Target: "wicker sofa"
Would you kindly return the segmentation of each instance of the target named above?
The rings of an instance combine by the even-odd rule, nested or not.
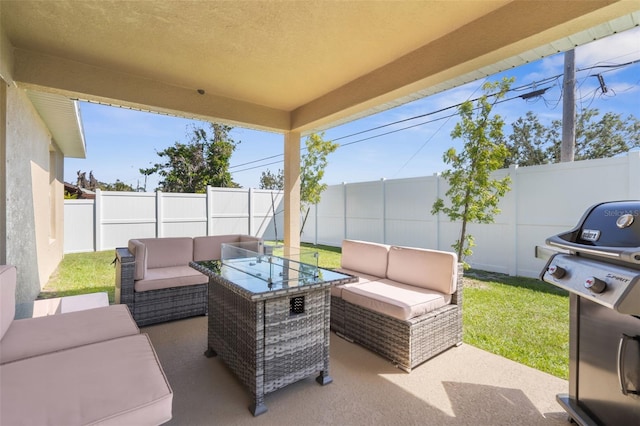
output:
[[[148,336],[140,333],[127,307],[122,304],[32,318],[15,319],[16,267],[0,264],[0,425],[88,425],[161,424],[171,420],[173,394]]]
[[[263,242],[260,238],[246,235],[235,234],[214,236],[136,239],[129,240],[127,248],[116,248],[116,286],[115,303],[126,303],[139,327],[161,322],[207,314],[207,297],[208,277],[189,266],[189,262],[194,261],[221,259],[221,244],[226,243],[242,243],[250,246],[255,243],[256,251]]]
[[[331,328],[337,333],[383,356],[407,372],[428,359],[451,347],[462,344],[462,265],[457,262],[457,256],[449,252],[396,246],[351,240],[343,240],[340,272],[358,276],[358,282],[332,287],[331,292]]]

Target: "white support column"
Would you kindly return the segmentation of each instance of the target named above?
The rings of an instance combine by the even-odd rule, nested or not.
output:
[[[300,132],[287,132],[284,138],[284,241],[286,247],[300,247],[300,185],[301,181],[300,174]]]

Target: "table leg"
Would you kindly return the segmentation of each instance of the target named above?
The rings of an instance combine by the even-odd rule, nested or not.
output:
[[[262,397],[258,402],[258,400],[253,404],[249,407],[249,409],[253,415],[255,417],[260,415],[263,414],[269,410],[267,408],[264,402]]]
[[[330,377],[328,371],[321,371],[319,375],[316,379],[317,382],[322,385],[328,385],[326,384],[332,383],[333,380],[331,376]]]

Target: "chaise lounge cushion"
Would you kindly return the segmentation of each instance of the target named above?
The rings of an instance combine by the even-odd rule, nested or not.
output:
[[[387,274],[387,261],[390,245],[352,240],[344,240],[342,245],[341,268],[353,271],[358,271],[358,275],[362,274],[380,277],[385,277]]]
[[[0,265],[0,340],[1,340],[11,325],[15,316],[15,302],[16,280],[17,274],[15,266],[7,265]]]
[[[426,249],[392,246],[390,250],[386,277],[391,280],[410,285],[432,290],[451,295],[456,291],[457,275],[457,256],[453,253]]]
[[[42,317],[15,320],[0,343],[0,365],[13,361],[107,340],[126,336],[139,334],[139,330],[126,305],[112,305],[110,306]]]
[[[12,390],[2,394],[0,410],[0,424],[13,426],[28,425],[112,425],[161,424],[171,419],[173,393],[163,372],[147,334],[139,334],[30,358],[22,361],[0,365],[0,388]]]
[[[373,281],[344,288],[342,292],[342,298],[349,303],[402,320],[406,320],[423,315],[450,303],[451,296],[428,289],[402,284],[385,279],[378,281]]]

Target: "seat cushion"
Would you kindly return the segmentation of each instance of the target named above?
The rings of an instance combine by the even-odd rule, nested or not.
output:
[[[161,424],[171,419],[173,394],[147,334],[138,334],[39,356],[0,366],[0,424],[16,426],[25,425],[108,425]]]
[[[48,316],[15,320],[0,343],[0,364],[84,345],[131,335],[139,334],[139,330],[126,305],[112,305],[110,306]]]
[[[456,290],[457,278],[457,257],[455,253],[425,249],[391,246],[389,253],[389,260],[387,270],[387,278],[400,283],[416,286],[452,295]]]
[[[383,244],[352,240],[344,240],[342,243],[341,267],[348,270],[355,271],[359,274],[365,274],[384,278],[386,277],[388,253],[390,246]]]
[[[387,279],[379,281],[372,281],[342,289],[342,298],[348,302],[376,312],[402,320],[406,320],[423,315],[450,303],[452,296],[423,288],[405,285]]]
[[[358,281],[351,283],[344,284],[340,285],[333,285],[331,288],[331,296],[342,297],[342,289],[352,286],[357,285],[371,281],[375,281],[381,279],[381,277],[377,277],[342,268],[336,268],[335,271],[355,276],[358,278]]]
[[[144,280],[135,281],[134,288],[136,292],[139,292],[191,285],[203,284],[208,283],[208,277],[189,266],[175,266],[171,267],[148,269]]]

